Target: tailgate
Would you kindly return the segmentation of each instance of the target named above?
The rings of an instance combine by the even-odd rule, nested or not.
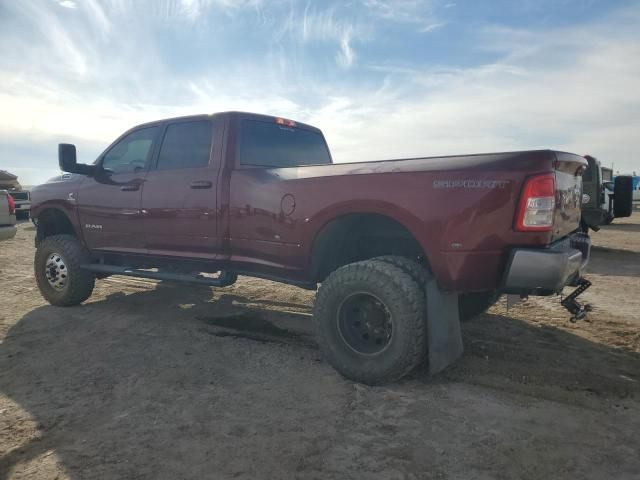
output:
[[[582,200],[582,174],[587,166],[587,162],[583,157],[573,154],[561,152],[555,152],[556,156],[555,169],[556,196],[553,233],[552,240],[554,240],[564,237],[578,229],[580,224]]]

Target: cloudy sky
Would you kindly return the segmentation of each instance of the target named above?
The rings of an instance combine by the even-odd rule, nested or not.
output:
[[[68,141],[78,144],[80,161],[91,162],[119,133],[140,122],[176,115],[233,110],[244,110],[283,116],[314,124],[324,130],[337,161],[345,161],[536,148],[553,148],[594,155],[621,171],[640,170],[640,1],[610,0],[351,0],[337,1],[253,0],[0,0],[0,168],[19,174],[23,184],[36,184],[57,173],[56,143]]]

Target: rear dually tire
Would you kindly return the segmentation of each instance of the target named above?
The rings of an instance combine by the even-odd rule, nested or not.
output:
[[[346,378],[369,385],[379,385],[400,379],[423,361],[426,353],[426,328],[424,290],[411,276],[395,265],[374,259],[350,264],[342,267],[331,273],[319,288],[314,307],[314,319],[319,344],[322,352],[329,363]]]
[[[497,302],[500,297],[498,293],[494,291],[489,292],[477,292],[459,295],[459,302],[458,300],[460,320],[463,322],[469,321],[483,314],[492,306]]]

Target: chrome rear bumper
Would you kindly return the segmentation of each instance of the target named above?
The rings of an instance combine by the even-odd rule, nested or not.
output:
[[[502,291],[506,293],[521,294],[547,294],[560,292],[566,285],[575,285],[580,278],[588,262],[590,255],[591,242],[587,234],[577,233],[545,249],[514,249],[511,253],[507,267]]]

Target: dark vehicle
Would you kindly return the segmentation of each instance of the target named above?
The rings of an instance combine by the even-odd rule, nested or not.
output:
[[[14,199],[17,219],[28,219],[30,214],[30,191],[9,191],[9,193],[12,197]]]
[[[602,166],[600,161],[593,156],[585,155],[588,165],[583,177],[583,187],[584,197],[581,222],[583,230],[593,229],[597,231],[600,225],[608,225],[616,218],[630,217],[633,210],[633,176],[619,175],[614,178],[612,176],[612,170]]]
[[[230,286],[239,275],[251,275],[318,290],[313,313],[320,345],[327,360],[346,377],[373,385],[400,378],[428,357],[430,372],[438,372],[462,353],[459,318],[468,319],[486,310],[500,294],[551,295],[567,285],[584,286],[581,273],[589,257],[589,237],[579,231],[582,191],[581,176],[587,164],[582,156],[547,150],[334,164],[321,130],[308,125],[264,115],[232,112],[157,121],[133,128],[115,141],[93,164],[77,164],[74,145],[60,144],[59,161],[64,174],[32,190],[32,214],[37,224],[35,271],[40,292],[51,304],[64,306],[82,303],[91,295],[95,279],[114,274],[193,282],[216,286]],[[572,313],[582,315],[581,306],[572,298]]]

